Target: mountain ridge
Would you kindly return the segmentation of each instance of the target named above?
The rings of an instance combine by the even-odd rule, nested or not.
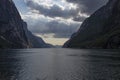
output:
[[[4,49],[9,48],[36,48],[40,47],[38,48],[50,47],[40,38],[38,38],[34,40],[31,39],[30,36],[34,36],[32,37],[33,39],[37,37],[33,35],[27,28],[27,23],[23,21],[13,1],[11,0],[0,0],[0,48],[6,48]],[[34,42],[36,42],[36,45],[39,45],[37,46],[36,47]],[[28,35],[29,33],[29,37]]]
[[[119,23],[120,17],[120,11],[119,13],[120,1],[118,0],[109,0],[108,3],[99,9],[83,22],[81,26],[77,32],[72,35],[71,39],[66,42],[63,47],[72,48],[103,48],[101,49],[106,48],[119,48],[120,40],[120,35],[119,37],[120,29],[120,21]],[[117,41],[116,38],[118,39]],[[117,37],[115,36],[117,35]]]

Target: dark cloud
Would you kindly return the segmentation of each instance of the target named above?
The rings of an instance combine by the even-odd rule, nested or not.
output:
[[[64,22],[58,22],[54,20],[54,21],[49,22],[47,25],[49,27],[49,31],[52,31],[50,32],[55,33],[55,36],[53,37],[59,37],[59,38],[63,37],[61,38],[66,37],[67,38],[71,36],[71,34],[73,34],[76,30],[77,32],[78,27],[79,29],[80,23],[76,23],[78,24],[74,23],[68,24]]]
[[[31,8],[32,10],[36,10],[40,12],[38,13],[49,17],[55,18],[53,17],[57,17],[68,18],[66,19],[71,18],[73,18],[74,21],[79,21],[83,22],[81,21],[85,20],[86,16],[79,16],[79,13],[83,13],[89,15],[91,14],[100,7],[105,4],[108,0],[65,0],[68,2],[73,3],[78,5],[78,8],[74,9],[73,8],[69,9],[65,9],[63,10],[60,6],[55,4],[52,6],[48,8],[49,7],[46,7],[43,5],[36,3],[32,0],[31,1],[27,0],[26,2],[27,6]]]
[[[78,31],[76,30],[80,27],[80,23],[70,23],[60,22],[56,20],[52,20],[52,21],[44,23],[39,21],[36,23],[34,24],[36,25],[29,25],[29,29],[34,33],[37,34],[47,34],[54,33],[55,34],[54,37],[61,38],[69,38],[71,35],[72,34],[76,31]]]
[[[82,22],[87,18],[83,16],[77,16],[73,18],[73,20],[78,22]]]
[[[100,7],[105,4],[108,0],[65,0],[69,2],[67,3],[73,3],[78,5],[78,8],[76,9],[65,9],[63,10],[59,5],[55,5],[55,4],[49,7],[45,7],[45,6],[34,2],[34,0],[27,0],[26,2],[27,6],[32,10],[29,11],[33,10],[37,10],[39,13],[37,14],[43,15],[47,18],[45,19],[43,19],[39,17],[39,18],[34,20],[33,18],[29,19],[29,17],[24,21],[28,21],[27,22],[29,26],[29,28],[33,33],[42,34],[46,34],[53,33],[55,34],[54,37],[61,38],[67,38],[71,36],[71,34],[75,32],[80,27],[80,23],[71,22],[69,23],[68,24],[67,19],[71,18],[74,20],[72,21],[81,22],[86,19],[86,15],[79,15],[80,12],[82,12],[82,13],[90,15],[91,14]],[[60,17],[62,19],[60,20],[56,20],[55,18],[56,17]],[[47,20],[48,16],[49,18],[51,17],[52,19],[51,20]],[[65,21],[61,20],[64,18],[65,19],[66,19]],[[55,20],[53,20],[54,18]],[[33,24],[32,22],[33,20]]]
[[[27,7],[28,5],[31,9],[39,11],[40,14],[42,14],[46,16],[53,17],[53,18],[56,17],[69,18],[73,17],[77,15],[78,15],[79,10],[75,9],[64,9],[64,10],[58,5],[54,4],[53,6],[49,7],[50,8],[43,6],[45,5],[41,5],[37,3],[36,3],[33,1],[27,1],[26,4],[27,2]]]
[[[105,4],[108,0],[65,0],[72,3],[78,4],[80,11],[84,13],[91,14],[92,13],[99,8]]]

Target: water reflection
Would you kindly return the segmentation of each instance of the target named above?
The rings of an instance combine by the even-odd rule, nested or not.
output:
[[[0,80],[120,80],[120,51],[116,50],[79,50],[61,49],[26,49],[22,50],[0,50]]]
[[[20,53],[15,52],[17,51],[5,50],[0,50],[0,80],[16,80],[18,78],[19,72],[22,68],[21,69],[22,64],[21,66],[21,61],[19,57],[16,56]]]

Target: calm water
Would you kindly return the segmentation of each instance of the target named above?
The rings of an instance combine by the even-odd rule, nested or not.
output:
[[[27,49],[23,50],[0,50],[0,80],[120,80],[120,51],[116,50],[80,50],[62,49]]]

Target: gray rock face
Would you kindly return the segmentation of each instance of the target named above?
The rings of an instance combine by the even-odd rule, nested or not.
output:
[[[22,20],[20,15],[18,11],[15,6],[15,5],[12,0],[0,0],[0,48],[26,48],[35,47],[30,44],[34,44],[30,41],[30,37],[29,39],[27,35],[29,33],[25,32],[28,31],[27,28],[27,27],[24,23],[24,21]],[[42,43],[41,41],[38,45],[40,44],[42,47],[41,43]],[[43,40],[43,44],[45,44],[44,42]],[[33,36],[32,33],[31,36]],[[35,38],[37,37],[32,37]],[[26,28],[24,27],[26,26]]]
[[[67,41],[64,45],[64,47],[77,48],[108,48],[106,47],[109,40],[108,40],[112,35],[117,34],[115,35],[119,34],[120,26],[120,0],[109,0],[109,2],[94,13],[88,18],[85,20],[78,31],[79,32],[74,33],[74,34],[69,41]]]
[[[29,46],[26,35],[25,34],[22,23],[23,23],[23,22],[14,4],[11,0],[0,0],[0,36],[3,38],[0,38],[2,40],[4,37],[4,40],[8,41],[8,44],[5,43],[0,42],[2,48],[3,45],[6,49],[9,45],[9,48],[25,48],[29,47]],[[5,44],[7,45],[5,46],[4,44]]]

